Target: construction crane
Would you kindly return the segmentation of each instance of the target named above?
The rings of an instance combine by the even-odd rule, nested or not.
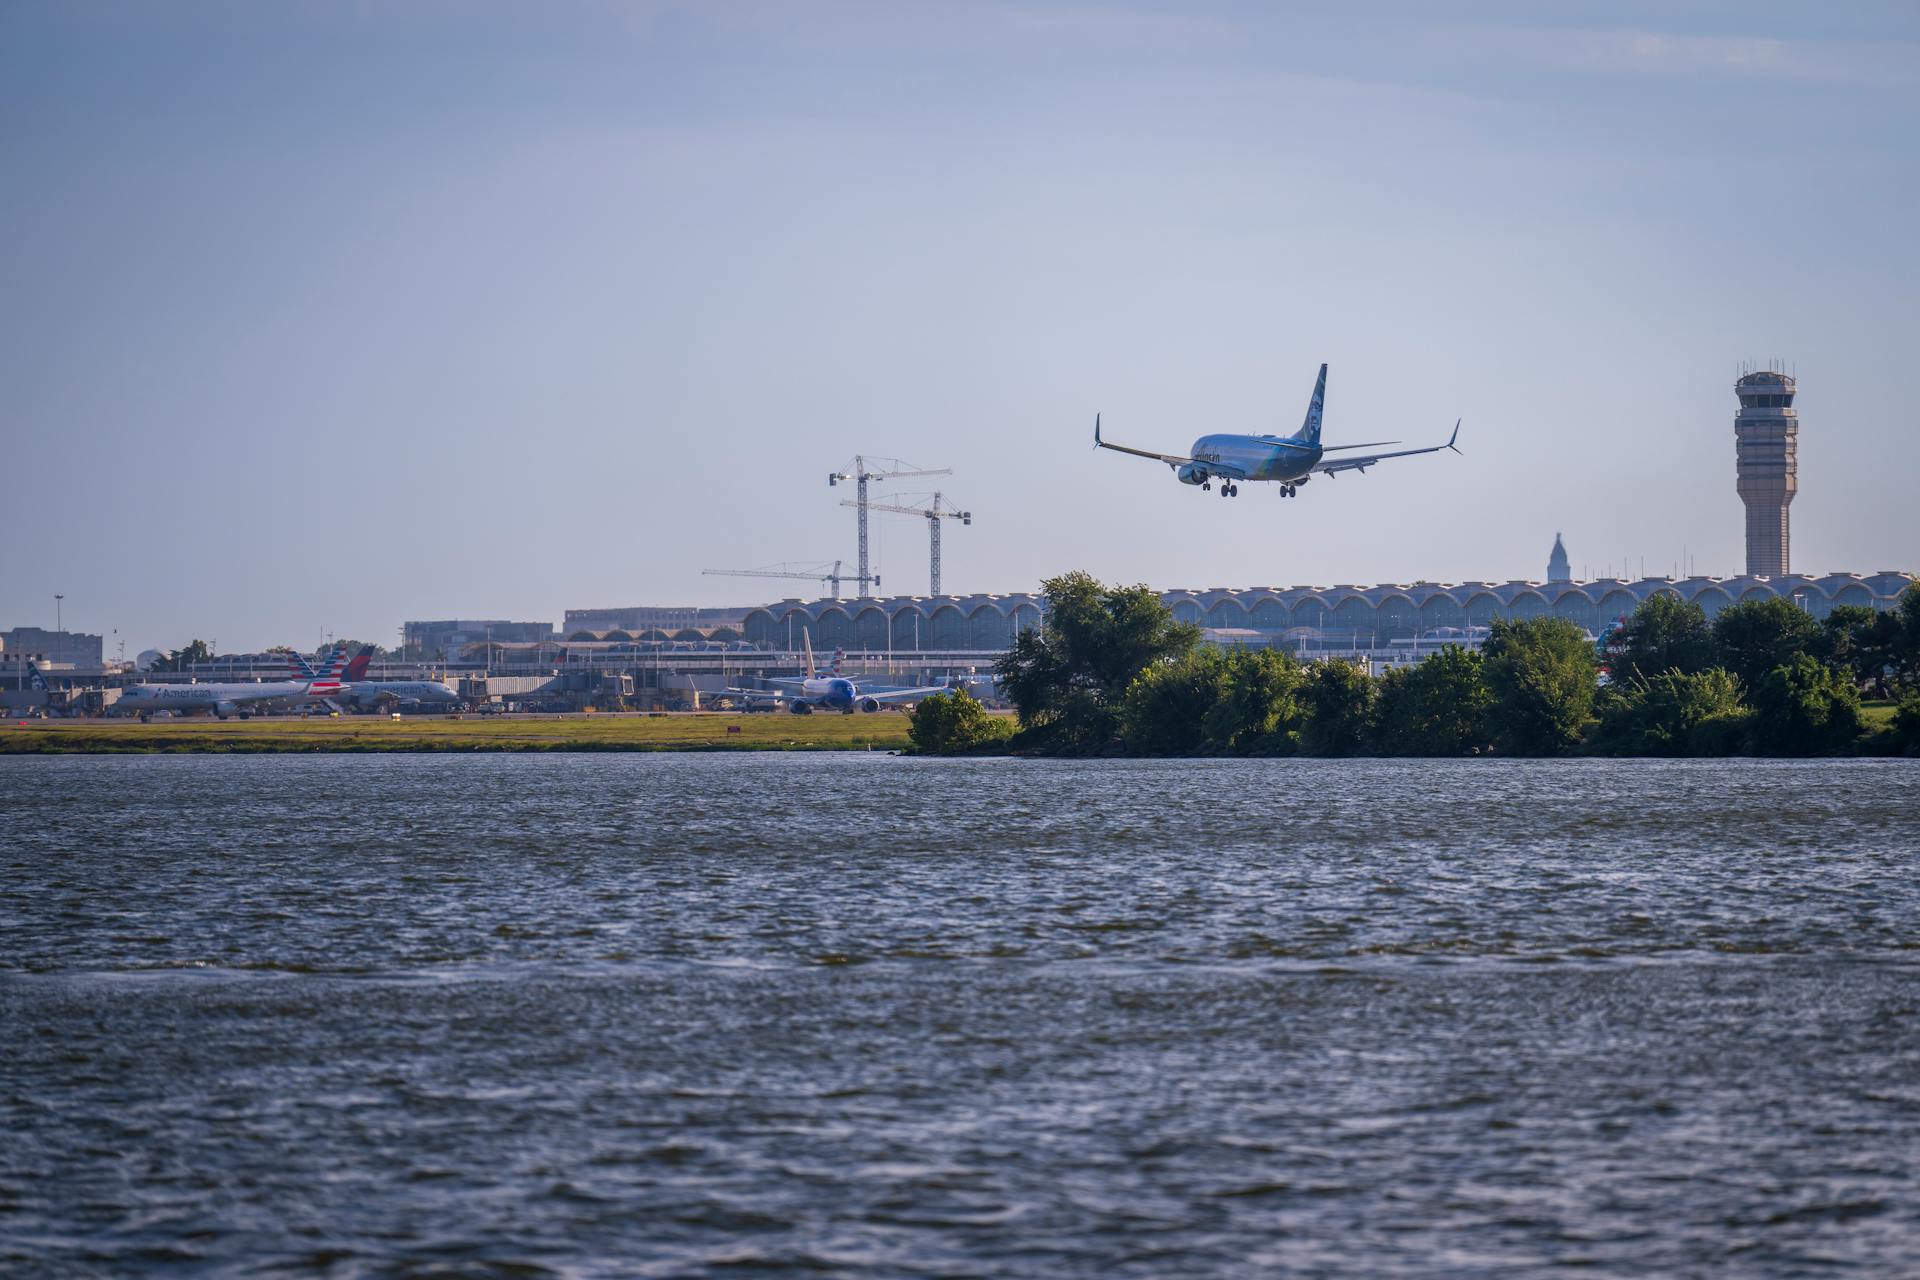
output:
[[[971,525],[972,513],[968,511],[941,510],[943,495],[936,491],[927,507],[912,506],[884,501],[868,503],[867,509],[921,516],[926,520],[929,534],[930,562],[930,594],[937,596],[942,594],[942,520],[957,519],[967,526]],[[842,501],[842,506],[855,506],[855,501]]]
[[[833,486],[846,479],[857,482],[856,500],[846,501],[841,505],[856,507],[858,515],[858,579],[862,584],[862,593],[869,578],[869,541],[868,537],[869,481],[953,474],[950,468],[920,469],[896,459],[874,459],[875,464],[891,464],[869,472],[865,456],[856,455],[849,470],[829,473],[829,485]],[[871,580],[878,586],[878,579],[876,575]]]
[[[797,566],[787,562],[763,568],[749,569],[708,569],[701,572],[706,576],[728,576],[797,579],[818,581],[829,586],[834,599],[840,599],[842,581],[853,580],[842,576],[842,561],[834,560],[830,569],[802,564]],[[881,581],[877,575],[870,578],[862,577],[858,579],[861,591],[865,594],[868,583],[877,588]]]

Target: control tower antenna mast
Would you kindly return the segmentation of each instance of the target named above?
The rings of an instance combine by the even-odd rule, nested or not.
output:
[[[930,564],[930,594],[937,596],[942,594],[942,550],[941,521],[949,519],[959,519],[963,525],[970,526],[972,515],[971,511],[942,510],[943,494],[935,491],[927,508],[883,501],[868,504],[871,510],[922,516],[927,521],[929,536]],[[842,506],[856,505],[851,501],[843,501]]]
[[[896,459],[872,459],[879,469],[869,471],[867,457],[856,454],[850,469],[829,473],[829,485],[833,486],[844,480],[851,480],[857,483],[856,499],[842,504],[856,507],[858,534],[858,572],[856,576],[862,595],[866,595],[868,581],[878,584],[878,578],[869,574],[869,541],[868,537],[869,481],[952,474],[950,468],[920,469]]]

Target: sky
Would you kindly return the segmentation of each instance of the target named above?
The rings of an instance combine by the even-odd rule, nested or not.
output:
[[[808,582],[702,576],[701,569],[854,559],[854,514],[825,480],[859,453],[954,471],[897,485],[974,511],[944,536],[947,591],[1024,591],[1069,568],[1160,588],[1537,578],[1560,531],[1577,575],[1743,569],[1731,426],[1741,362],[1785,361],[1801,378],[1800,493],[1791,511],[1796,571],[1920,569],[1920,437],[1910,375],[1920,283],[1920,9],[1911,4],[1597,3],[1054,4],[1025,2],[10,4],[0,14],[0,627],[64,623],[135,651],[208,637],[227,651],[348,636],[391,643],[406,618],[559,619],[568,607],[758,603],[821,590]],[[1090,449],[1096,411],[1110,440],[1175,453],[1205,432],[1295,430],[1322,360],[1330,363],[1325,440],[1440,443],[1459,417],[1462,451],[1312,481],[1291,501],[1255,484],[1231,501],[1181,485],[1159,464]],[[875,514],[874,545],[885,594],[928,590],[925,521]]]

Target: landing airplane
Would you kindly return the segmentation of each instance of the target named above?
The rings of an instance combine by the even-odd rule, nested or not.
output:
[[[1218,478],[1223,497],[1237,496],[1240,481],[1278,481],[1282,497],[1292,497],[1315,471],[1330,477],[1347,470],[1361,471],[1385,459],[1456,448],[1459,420],[1445,445],[1334,459],[1325,458],[1325,454],[1355,449],[1378,448],[1398,441],[1322,447],[1320,437],[1328,366],[1323,362],[1302,428],[1291,436],[1215,434],[1196,439],[1188,455],[1169,455],[1110,443],[1103,440],[1097,414],[1094,446],[1165,462],[1181,482],[1208,490]]]
[[[802,628],[806,675],[798,678],[775,678],[768,683],[789,687],[778,690],[727,689],[723,692],[729,697],[785,703],[792,714],[809,714],[817,708],[851,714],[855,711],[877,712],[885,702],[922,698],[947,691],[944,685],[863,693],[853,681],[840,675],[844,652],[836,651],[829,672],[823,675],[818,671],[807,629]]]
[[[281,700],[292,702],[326,702],[340,694],[343,688],[340,678],[347,664],[346,645],[336,645],[322,674],[283,681],[173,684],[137,684],[124,688],[115,707],[120,711],[137,713],[144,722],[160,709],[175,712],[205,710],[223,720],[233,715],[250,716],[260,703]]]

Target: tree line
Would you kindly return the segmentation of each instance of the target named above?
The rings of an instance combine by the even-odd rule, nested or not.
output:
[[[1662,593],[1651,597],[1598,646],[1570,620],[1549,617],[1494,621],[1480,650],[1448,645],[1421,663],[1373,675],[1347,660],[1300,661],[1287,652],[1205,647],[1199,626],[1180,622],[1148,587],[1106,586],[1083,572],[1047,580],[1043,622],[1020,635],[996,668],[1000,686],[1017,711],[1017,725],[958,692],[926,699],[914,715],[914,746],[928,752],[1008,750],[1057,755],[1234,756],[1545,756],[1571,754],[1654,756],[1920,754],[1920,585],[1908,589],[1892,612],[1841,606],[1820,620],[1784,599],[1734,604],[1709,619],[1699,606]],[[1862,695],[1900,699],[1890,721],[1869,731]]]

